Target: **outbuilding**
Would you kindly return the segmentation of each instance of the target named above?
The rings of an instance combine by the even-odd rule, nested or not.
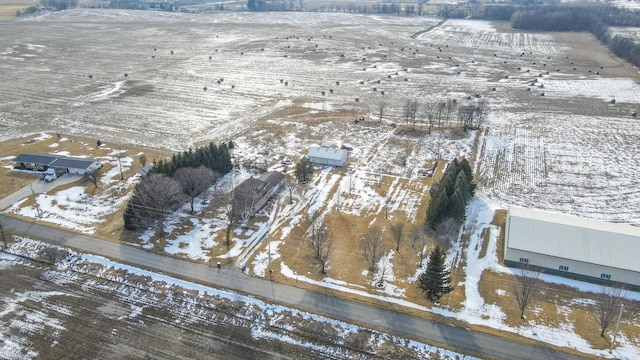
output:
[[[14,158],[15,168],[22,170],[28,170],[40,172],[44,171],[49,168],[52,168],[62,173],[80,174],[80,175],[100,169],[103,166],[99,160],[95,159],[84,158],[53,154],[33,153],[23,153]]]
[[[309,152],[308,156],[312,164],[329,166],[333,166],[340,167],[346,164],[348,157],[348,151],[341,149],[336,149],[331,147],[317,146],[309,146]]]
[[[625,224],[619,224],[542,211],[515,207],[510,207],[508,211],[505,232],[504,263],[509,266],[530,266],[542,269],[546,273],[601,283],[624,283],[636,290],[640,290],[640,262],[636,256],[640,245],[640,228]]]

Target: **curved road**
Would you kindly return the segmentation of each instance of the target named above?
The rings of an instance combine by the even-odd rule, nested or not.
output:
[[[564,359],[571,360],[584,358],[548,348],[542,345],[531,345],[489,334],[474,331],[461,327],[441,323],[324,294],[249,276],[231,268],[216,269],[204,264],[200,264],[148,252],[138,248],[83,235],[37,223],[12,218],[0,215],[5,219],[5,229],[13,233],[86,252],[100,255],[129,264],[140,266],[165,273],[193,279],[256,296],[282,304],[288,304],[307,311],[355,321],[367,325],[423,338],[429,343],[444,344],[454,349],[504,359]]]

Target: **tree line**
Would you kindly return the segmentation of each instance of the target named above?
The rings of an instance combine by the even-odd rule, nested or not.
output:
[[[564,31],[589,31],[613,53],[635,65],[640,67],[640,44],[634,41],[634,39],[617,34],[609,26],[621,26],[640,27],[640,12],[634,12],[609,6],[554,6],[552,7],[540,7],[519,9],[512,14],[511,23],[513,28],[531,30]]]
[[[172,177],[178,169],[186,167],[193,167],[204,166],[215,172],[222,174],[228,173],[232,168],[231,158],[228,144],[223,144],[217,145],[211,141],[207,146],[199,147],[194,150],[191,148],[181,153],[173,154],[170,160],[162,160],[155,162],[149,173],[157,173],[162,174]]]
[[[78,0],[40,0],[39,2],[40,6],[31,6],[24,9],[20,9],[16,10],[16,16],[20,16],[37,12],[44,8],[48,10],[56,10],[60,11],[76,7],[78,4]]]
[[[448,166],[439,182],[433,185],[430,190],[430,200],[425,221],[426,227],[435,231],[440,224],[446,219],[453,218],[457,223],[461,223],[465,217],[466,207],[469,201],[474,195],[476,186],[473,182],[473,173],[467,159],[458,160],[454,159]]]
[[[189,200],[191,211],[194,212],[195,198],[204,192],[223,175],[229,172],[232,168],[231,158],[227,144],[216,145],[212,142],[207,146],[193,149],[172,155],[170,160],[161,160],[154,163],[149,175],[143,178],[136,186],[131,197],[128,202],[123,215],[125,230],[137,230],[148,226],[154,222],[165,218]]]

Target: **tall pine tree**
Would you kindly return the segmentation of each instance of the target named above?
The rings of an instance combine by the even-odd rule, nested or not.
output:
[[[464,159],[460,161],[460,169],[463,171],[467,178],[467,182],[469,183],[470,187],[470,197],[473,197],[475,193],[475,188],[476,186],[474,182],[474,178],[471,166],[466,158],[464,158]]]
[[[452,291],[454,289],[450,285],[450,271],[446,265],[446,259],[444,251],[440,246],[436,246],[429,256],[429,262],[426,271],[420,276],[419,283],[419,288],[424,292],[427,299],[436,304],[442,296]]]
[[[307,156],[303,156],[297,164],[295,171],[295,175],[300,183],[305,183],[311,180],[313,173],[314,169],[312,164],[310,160]]]
[[[439,182],[433,185],[430,191],[430,200],[425,221],[425,225],[434,230],[442,220],[452,217],[459,221],[464,220],[467,202],[474,196],[475,186],[472,182],[473,178],[470,165],[466,159],[459,161],[455,158],[448,166]]]

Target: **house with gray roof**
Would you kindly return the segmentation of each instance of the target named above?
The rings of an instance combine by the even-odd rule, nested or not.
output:
[[[286,175],[276,171],[271,171],[262,174],[257,178],[249,178],[238,185],[233,191],[233,213],[236,218],[246,219],[252,216],[265,205],[268,200],[281,188]]]
[[[103,165],[99,160],[87,158],[74,157],[62,155],[37,153],[23,153],[14,158],[15,168],[22,170],[28,170],[42,172],[49,168],[52,168],[62,173],[80,174],[80,175],[100,169]]]

